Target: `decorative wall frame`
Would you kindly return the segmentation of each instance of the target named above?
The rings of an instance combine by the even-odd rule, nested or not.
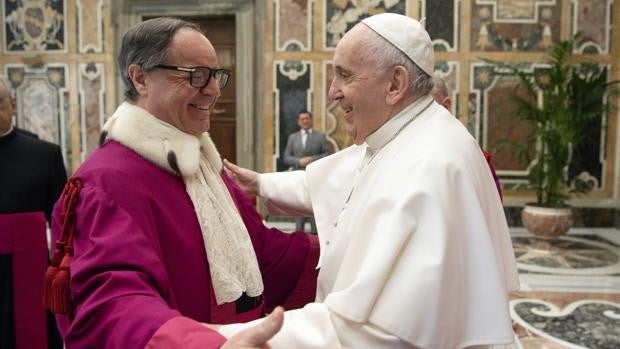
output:
[[[313,95],[313,88],[314,84],[312,62],[308,61],[273,61],[273,79],[274,85],[273,90],[275,107],[273,129],[274,140],[273,167],[279,171],[286,170],[287,166],[283,163],[283,154],[289,134],[298,131],[297,119],[298,113],[303,110],[311,110]]]
[[[64,0],[3,0],[3,15],[4,19],[3,26],[3,51],[7,54],[42,53],[48,53],[67,52],[66,37],[66,8]]]

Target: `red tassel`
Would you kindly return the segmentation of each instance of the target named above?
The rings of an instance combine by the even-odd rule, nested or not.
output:
[[[61,262],[53,279],[50,292],[50,309],[53,313],[60,314],[69,314],[72,310],[70,294],[70,264],[72,260],[73,250],[71,246],[67,246],[65,249],[65,254]]]
[[[69,180],[65,186],[63,193],[63,210],[61,214],[61,235],[55,246],[55,250],[52,259],[51,263],[44,276],[44,292],[43,304],[53,312],[60,314],[68,314],[72,312],[72,308],[70,294],[70,266],[73,256],[73,249],[72,242],[75,229],[75,214],[74,210],[77,202],[82,185],[80,179],[74,177]]]
[[[55,276],[58,271],[58,267],[60,266],[61,260],[64,254],[64,243],[59,240],[56,244],[54,252],[52,256],[51,262],[44,275],[43,304],[45,308],[50,308],[51,304],[50,305],[52,283]]]

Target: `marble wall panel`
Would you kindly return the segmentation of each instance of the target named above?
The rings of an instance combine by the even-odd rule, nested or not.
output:
[[[5,73],[15,91],[17,105],[16,116],[16,123],[18,127],[34,133],[41,139],[60,145],[64,157],[66,168],[71,171],[70,155],[71,151],[70,141],[71,137],[69,117],[69,92],[67,88],[67,64],[51,63],[38,68],[31,68],[21,64],[6,64]]]
[[[275,103],[276,109],[274,115],[274,159],[276,163],[274,167],[278,171],[282,171],[287,169],[283,162],[283,156],[288,136],[299,129],[297,122],[297,117],[299,112],[305,110],[311,110],[312,102],[312,90],[313,80],[312,63],[307,61],[274,61],[273,70],[275,86],[274,85]]]
[[[407,14],[407,1],[391,0],[325,0],[324,16],[324,43],[325,49],[334,48],[343,35],[347,31],[364,18],[376,14],[384,12],[390,12],[402,14]]]
[[[526,185],[529,168],[534,164],[526,159],[533,157],[535,149],[539,146],[535,140],[528,138],[532,128],[531,123],[515,118],[516,102],[513,96],[518,93],[522,98],[526,96],[525,91],[517,89],[518,81],[515,77],[505,76],[501,70],[481,63],[474,63],[472,67],[471,96],[469,108],[469,127],[484,148],[490,151],[493,156],[496,169],[501,178],[504,188],[517,189]],[[581,147],[573,149],[571,165],[568,169],[568,175],[570,186],[587,185],[595,190],[603,187],[604,181],[605,152],[604,151],[606,138],[603,129],[604,120],[594,121],[585,130],[587,139]],[[529,63],[525,69],[538,76],[537,81],[545,81],[546,66],[539,63]],[[524,147],[527,151],[528,157],[524,157],[519,152],[518,147]]]
[[[471,2],[471,32],[470,51],[543,51],[559,41],[561,18],[561,2],[553,0],[477,0]]]
[[[458,50],[458,44],[459,12],[460,0],[422,0],[423,10],[424,16],[420,16],[426,18],[425,26],[433,42],[436,51],[454,51]]]
[[[275,27],[275,38],[274,42],[276,51],[310,51],[312,48],[312,13],[311,0],[275,0],[274,3],[276,16]]]
[[[79,63],[79,102],[81,126],[82,159],[99,146],[99,138],[105,117],[104,107],[105,87],[104,81],[105,73],[105,67],[103,63],[89,62],[91,63]]]
[[[520,91],[515,90],[516,78],[502,76],[491,67],[482,63],[474,63],[471,67],[470,95],[468,107],[468,127],[472,133],[482,146],[492,154],[497,172],[501,177],[503,187],[514,189],[525,186],[527,183],[528,167],[532,164],[513,150],[516,148],[511,143],[512,141],[531,150],[527,154],[532,155],[536,144],[527,141],[528,135],[531,131],[531,125],[528,121],[518,120],[514,117],[515,102],[511,95]]]
[[[576,47],[577,51],[583,53],[609,53],[611,26],[611,12],[613,0],[572,0],[573,29],[573,33],[581,32],[581,36]]]
[[[62,64],[50,64],[41,68],[33,69],[18,65],[10,65],[6,67],[6,73],[16,92],[17,106],[17,126],[37,134],[38,138],[61,145],[62,125],[66,119],[64,113],[62,93],[66,90],[66,66]]]
[[[103,0],[77,0],[77,13],[78,31],[77,35],[78,43],[78,49],[80,53],[99,53],[103,52]]]
[[[64,0],[49,1],[41,0],[4,0],[4,20],[3,24],[4,38],[4,53],[42,52],[66,52],[66,25],[65,21],[66,15],[66,8]]]

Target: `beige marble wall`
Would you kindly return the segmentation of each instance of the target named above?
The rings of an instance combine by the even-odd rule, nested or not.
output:
[[[110,0],[41,1],[37,0],[3,0],[2,31],[3,53],[0,57],[0,73],[8,78],[15,89],[18,107],[16,119],[18,126],[36,133],[41,138],[61,145],[68,169],[73,170],[96,145],[96,139],[105,116],[114,108],[115,79],[105,67],[113,67],[114,29],[110,24]]]
[[[120,101],[119,81],[114,62],[115,51],[120,34],[144,14],[235,14],[240,55],[236,58],[245,71],[237,93],[245,103],[238,104],[238,147],[242,152],[242,163],[265,171],[277,168],[282,138],[294,127],[295,110],[308,109],[315,113],[315,128],[326,132],[334,148],[339,149],[351,144],[343,128],[340,108],[326,98],[332,73],[331,62],[335,45],[344,32],[366,15],[387,11],[403,13],[416,18],[425,17],[436,48],[437,70],[446,78],[456,101],[453,112],[470,130],[483,146],[493,149],[493,141],[509,133],[518,139],[527,129],[509,126],[502,118],[508,108],[502,96],[511,88],[511,82],[495,75],[482,59],[529,63],[533,68],[544,65],[544,52],[550,45],[579,31],[584,33],[578,47],[577,58],[609,65],[612,79],[620,79],[620,45],[612,44],[620,42],[620,22],[620,0],[595,0],[585,1],[551,0],[262,0],[209,1],[203,0],[156,1],[134,0],[1,0],[3,5],[0,74],[8,77],[18,93],[18,125],[39,133],[44,138],[61,144],[69,168],[75,169],[96,145],[96,137],[103,122]],[[617,206],[620,195],[620,166],[618,111],[613,109],[607,118],[607,130],[601,134],[601,147],[598,173],[589,173],[599,182],[595,192],[574,199],[578,206]],[[496,156],[499,171],[508,187],[507,204],[527,202],[529,193],[519,189],[525,177],[526,165],[514,161],[498,152]]]
[[[619,71],[618,45],[611,44],[620,41],[620,30],[612,30],[620,27],[620,0],[565,1],[561,0],[525,0],[513,1],[491,0],[425,0],[391,1],[317,0],[313,2],[290,0],[271,0],[270,5],[277,17],[267,22],[267,42],[271,32],[293,33],[292,28],[302,28],[308,25],[306,20],[300,20],[299,14],[283,19],[281,9],[302,6],[301,14],[310,14],[311,49],[287,49],[280,45],[264,45],[274,59],[265,61],[265,69],[273,71],[277,61],[311,62],[311,83],[304,96],[298,96],[294,103],[307,99],[307,107],[315,112],[318,129],[325,131],[336,147],[341,148],[350,144],[340,120],[342,112],[338,106],[328,100],[327,93],[331,76],[331,61],[335,44],[345,31],[363,17],[384,11],[404,13],[414,18],[426,17],[426,25],[435,45],[437,62],[436,68],[447,81],[453,93],[453,112],[470,130],[482,146],[494,152],[499,173],[506,188],[507,203],[518,205],[530,200],[531,193],[526,190],[528,165],[496,149],[497,140],[505,137],[522,140],[529,129],[528,125],[515,125],[509,116],[512,106],[505,96],[514,89],[515,81],[501,77],[483,60],[488,59],[529,65],[534,69],[544,66],[545,51],[555,43],[569,38],[578,31],[583,32],[576,49],[576,59],[610,65],[611,79],[618,79]],[[596,182],[597,186],[593,192],[574,198],[571,203],[578,206],[618,206],[619,171],[617,109],[612,109],[606,120],[606,128],[595,141],[600,143],[600,148],[586,168],[581,169],[587,178]],[[302,93],[305,87],[291,78],[289,85],[265,80],[265,98],[274,99],[275,105],[266,110],[265,139],[282,139],[283,124],[293,123],[293,115],[286,115],[276,104],[290,103],[290,97],[277,86],[288,86]],[[264,148],[264,168],[268,170],[277,168],[278,144],[271,145]]]

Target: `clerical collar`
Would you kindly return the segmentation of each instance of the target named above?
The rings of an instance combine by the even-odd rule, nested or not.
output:
[[[365,143],[367,144],[369,150],[373,153],[380,149],[395,137],[397,133],[426,109],[433,101],[432,96],[428,95],[427,96],[417,100],[406,107],[388,121],[373,133],[366,137]]]
[[[12,133],[10,132],[13,132],[14,128],[14,127],[12,124],[10,127],[5,133],[1,134],[0,133],[0,138],[4,137]]]

